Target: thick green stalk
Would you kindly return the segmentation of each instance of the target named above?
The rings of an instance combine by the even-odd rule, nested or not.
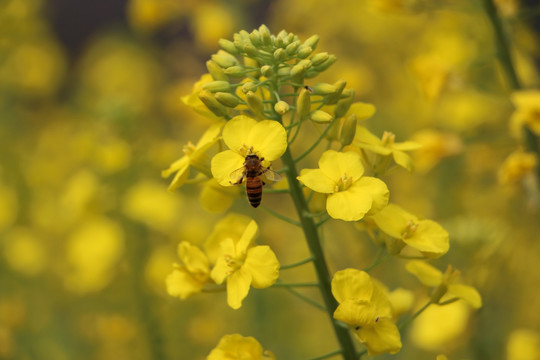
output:
[[[318,279],[319,287],[331,322],[335,333],[342,350],[343,359],[350,360],[357,359],[354,345],[348,329],[342,326],[333,318],[333,314],[338,305],[331,292],[331,278],[320,242],[319,236],[316,225],[313,218],[309,216],[308,206],[297,178],[298,175],[295,163],[288,147],[282,158],[283,164],[289,169],[286,174],[290,189],[290,193],[300,220],[301,226],[304,232],[311,254]]]

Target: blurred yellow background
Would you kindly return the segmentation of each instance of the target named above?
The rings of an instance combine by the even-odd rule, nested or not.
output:
[[[255,337],[279,359],[304,359],[334,350],[335,344],[327,316],[278,288],[252,292],[240,311],[228,309],[223,294],[201,294],[181,302],[166,295],[164,279],[177,259],[176,246],[182,239],[201,245],[224,214],[206,212],[199,204],[196,184],[171,194],[159,173],[182,154],[182,145],[198,138],[210,123],[179,100],[206,71],[205,62],[218,48],[217,41],[243,29],[250,31],[265,22],[274,34],[283,28],[305,39],[314,33],[321,36],[318,50],[335,54],[339,60],[317,81],[345,79],[361,101],[373,103],[378,111],[366,124],[379,137],[384,130],[393,131],[398,139],[414,139],[425,146],[415,153],[416,172],[395,171],[388,179],[392,202],[405,205],[409,211],[440,221],[450,234],[451,251],[434,264],[443,270],[449,262],[462,271],[466,281],[481,292],[485,306],[476,313],[458,304],[424,313],[402,336],[404,347],[398,355],[380,358],[433,359],[442,352],[450,359],[540,360],[540,314],[536,300],[540,295],[540,229],[538,184],[530,184],[531,176],[518,183],[498,181],[499,168],[520,143],[510,131],[509,120],[514,109],[509,96],[511,90],[497,61],[493,33],[480,1],[374,0],[347,0],[336,3],[320,0],[233,1],[147,0],[85,2],[64,0],[1,0],[0,5],[0,359],[204,359],[222,335],[236,332]],[[540,48],[538,8],[524,11],[531,2],[497,1],[509,27],[518,73],[527,88],[539,87]],[[283,265],[307,256],[300,231],[249,207],[243,198],[235,202],[231,210],[257,219],[263,240],[272,246]],[[326,243],[331,270],[368,266],[376,247],[340,221],[330,221],[326,233],[341,240]],[[411,288],[421,298],[422,290],[397,258],[373,272],[391,288]],[[314,277],[308,266],[287,277]],[[280,196],[265,195],[271,207],[280,207]]]

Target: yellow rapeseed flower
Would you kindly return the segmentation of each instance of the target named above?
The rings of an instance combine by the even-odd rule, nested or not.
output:
[[[396,164],[412,172],[412,167],[413,169],[411,158],[406,152],[419,149],[422,145],[413,141],[395,142],[395,134],[388,132],[384,132],[382,138],[380,139],[373,134],[367,129],[361,126],[357,126],[356,130],[356,134],[352,144],[351,149],[359,148],[360,149],[365,149],[377,154],[384,156],[392,156]]]
[[[333,150],[329,150],[323,153],[319,161],[319,169],[303,169],[297,179],[316,192],[328,194],[326,206],[329,215],[333,218],[348,221],[356,221],[362,219],[366,213],[375,213],[386,206],[389,198],[389,192],[385,183],[377,178],[369,177],[363,177],[364,170],[359,153],[353,152],[341,153]]]
[[[190,142],[184,146],[184,156],[177,160],[167,169],[162,171],[162,177],[168,177],[173,173],[177,172],[168,189],[172,191],[182,186],[188,178],[190,168],[193,167],[210,178],[209,163],[209,157],[206,152],[219,140],[219,134],[223,123],[219,122],[211,126],[202,136],[195,146]]]
[[[259,342],[254,337],[244,337],[239,334],[224,335],[219,342],[216,348],[213,349],[206,359],[209,360],[274,360],[276,359],[275,355],[268,351],[263,351],[263,349]]]
[[[265,288],[274,284],[278,277],[279,273],[279,263],[275,255],[269,246],[253,246],[253,240],[258,229],[257,224],[252,220],[247,227],[239,240],[235,242],[232,238],[226,238],[220,243],[222,252],[211,272],[212,279],[218,284],[227,281],[227,300],[230,307],[237,309],[241,307],[243,299],[247,296],[250,286],[257,288]]]
[[[169,274],[166,280],[167,291],[169,295],[183,299],[202,291],[204,285],[211,282],[210,275],[210,268],[209,261],[205,253],[199,248],[186,241],[182,241],[178,247],[178,255],[182,264],[174,264],[174,268],[173,272]]]
[[[512,115],[510,121],[512,129],[515,135],[519,137],[522,133],[521,128],[524,125],[528,126],[536,135],[540,135],[540,90],[525,90],[513,93],[511,99],[516,109]]]
[[[212,158],[211,165],[211,170],[213,175],[222,186],[232,186],[230,174],[237,169],[241,168],[248,154],[252,154],[256,155],[260,158],[264,158],[263,165],[268,167],[270,162],[280,158],[287,148],[287,136],[286,131],[282,125],[276,121],[264,120],[258,122],[254,119],[244,115],[239,115],[228,121],[224,126],[222,136],[225,143],[230,149],[219,153]]]
[[[448,232],[441,227],[437,222],[426,219],[421,220],[417,217],[407,212],[400,207],[394,204],[389,205],[371,217],[375,223],[384,233],[421,252],[424,256],[434,258],[439,257],[446,253],[449,249],[449,237]],[[402,247],[397,246],[399,252]]]
[[[463,300],[476,309],[482,307],[482,300],[480,295],[474,287],[462,284],[456,281],[460,271],[454,270],[450,265],[444,274],[434,267],[421,260],[412,260],[407,263],[406,270],[417,277],[425,286],[435,288],[431,296],[433,303],[439,303],[449,299],[458,298]]]
[[[349,268],[336,273],[331,281],[332,293],[339,304],[334,314],[334,318],[352,326],[357,337],[366,347],[370,356],[387,353],[396,354],[402,347],[399,330],[392,320],[392,311],[389,299],[382,285],[371,279],[367,272]]]

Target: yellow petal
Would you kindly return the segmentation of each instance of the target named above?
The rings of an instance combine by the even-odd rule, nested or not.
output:
[[[355,188],[359,191],[365,192],[370,194],[372,198],[372,204],[371,208],[368,213],[369,215],[377,213],[387,206],[389,198],[389,191],[387,186],[382,180],[372,177],[363,177],[353,184],[351,188]]]
[[[287,148],[287,133],[283,126],[278,121],[264,120],[259,122],[252,128],[246,141],[247,146],[253,146],[254,151],[261,157],[268,161],[273,161],[281,157]]]
[[[392,147],[392,149],[400,151],[409,151],[416,150],[423,147],[423,145],[417,142],[413,141],[406,141],[404,142],[395,143]]]
[[[194,273],[206,274],[210,272],[208,258],[199,247],[192,245],[186,241],[182,241],[178,247],[178,253],[179,257],[184,265],[185,265],[189,272]]]
[[[271,247],[264,245],[266,246],[257,246],[248,250],[246,259],[244,265],[245,269],[252,275],[252,286],[255,288],[265,288],[273,285],[279,276],[279,267],[280,265],[274,253],[270,248]]]
[[[224,126],[225,122],[221,121],[218,122],[210,126],[210,128],[205,131],[201,137],[196,145],[196,149],[198,149],[209,143],[213,141],[218,137],[222,127]]]
[[[413,168],[412,160],[410,156],[404,152],[395,150],[392,153],[394,161],[400,166],[406,169],[410,172]]]
[[[448,291],[450,294],[460,298],[476,309],[482,307],[482,300],[481,296],[478,292],[474,287],[462,284],[449,284],[448,287]]]
[[[375,326],[361,328],[357,331],[357,335],[361,341],[367,346],[369,356],[374,356],[386,353],[394,354],[398,352],[402,347],[399,330],[391,320],[387,318],[380,318]]]
[[[242,256],[243,257],[246,253],[249,247],[251,247],[258,230],[258,227],[255,221],[251,220],[249,224],[248,224],[240,238],[236,244],[236,251],[235,256],[238,257]]]
[[[363,177],[358,180],[347,190],[329,195],[327,201],[327,210],[329,215],[334,218],[349,221],[356,221],[362,219],[366,213],[370,211],[373,207],[374,212],[387,205],[389,193],[385,183],[378,179],[367,177]]]
[[[366,301],[345,300],[338,306],[333,315],[334,318],[354,326],[371,326],[375,324],[379,316],[376,307],[372,304]]]
[[[373,284],[369,276],[366,272],[355,269],[350,268],[336,272],[334,275],[331,283],[332,293],[336,300],[340,303],[346,300],[367,301],[371,299],[373,292]]]
[[[363,175],[364,171],[360,156],[358,153],[351,151],[342,153],[332,150],[328,150],[323,153],[318,163],[321,170],[327,177],[337,182],[341,177],[345,175],[348,177],[353,179],[353,182],[359,179]]]
[[[378,227],[385,233],[390,236],[394,238],[400,239],[402,236],[402,232],[406,229],[407,225],[410,221],[415,222],[417,221],[417,217],[407,212],[400,207],[394,204],[389,204],[376,214],[372,216],[372,218]]]
[[[223,129],[222,137],[225,143],[232,151],[239,153],[244,145],[249,145],[247,141],[250,133],[255,125],[257,124],[257,121],[254,119],[244,115],[238,115],[233,118],[226,123]]]
[[[329,194],[334,192],[336,187],[336,182],[328,177],[319,169],[303,169],[300,176],[296,178],[304,184],[304,185],[313,190],[320,193],[327,193]]]
[[[423,284],[429,287],[433,287],[437,286],[442,283],[443,275],[439,270],[423,261],[419,260],[411,260],[406,265],[406,270],[417,277]]]
[[[229,209],[235,199],[239,194],[239,188],[235,187],[224,187],[218,184],[216,180],[212,178],[206,182],[204,184],[199,195],[199,200],[203,209],[211,213],[222,213]]]
[[[369,118],[374,114],[376,109],[374,105],[367,103],[360,102],[356,102],[351,105],[346,115],[347,116],[351,114],[355,114],[359,122],[360,121],[365,120]]]
[[[211,263],[215,263],[217,259],[220,255],[222,250],[220,244],[224,239],[230,238],[236,241],[241,237],[245,230],[245,229],[251,220],[249,217],[242,215],[230,213],[216,223],[212,232],[205,242],[204,247],[206,253]]]
[[[237,309],[241,307],[243,299],[247,296],[250,286],[252,279],[250,273],[241,267],[230,275],[227,280],[227,301],[229,306],[234,309]]]
[[[214,282],[218,284],[222,284],[225,280],[229,274],[230,268],[227,264],[224,257],[220,256],[217,260],[214,266],[211,271],[210,275]]]
[[[328,214],[333,218],[348,221],[357,221],[363,218],[366,213],[368,212],[371,207],[372,201],[371,197],[357,191],[355,191],[352,187],[346,191],[344,191],[335,193],[328,196],[326,205]]]
[[[412,236],[408,238],[404,238],[403,241],[408,245],[424,253],[428,253],[434,257],[438,257],[446,253],[449,249],[449,235],[447,231],[442,228],[439,224],[431,220],[422,220],[418,222],[418,227]]]
[[[194,294],[199,293],[202,289],[204,282],[197,281],[187,270],[186,268],[181,266],[177,269],[173,270],[173,272],[167,276],[166,281],[166,285],[167,291],[170,296],[179,297],[180,299],[184,299]]]
[[[239,334],[223,335],[216,348],[211,351],[206,360],[231,360],[252,359],[254,360],[263,359],[263,349],[259,342],[254,337],[244,337]]]
[[[219,184],[223,186],[232,186],[231,178],[230,177],[231,173],[238,169],[242,167],[245,160],[242,156],[235,152],[231,150],[226,150],[215,155],[212,159],[211,164],[211,168],[212,174]]]

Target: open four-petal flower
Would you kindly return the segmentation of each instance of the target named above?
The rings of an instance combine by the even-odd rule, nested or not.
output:
[[[326,206],[329,215],[334,218],[349,221],[356,221],[362,219],[367,212],[374,213],[387,206],[389,195],[388,188],[384,182],[376,178],[363,176],[364,170],[359,153],[353,152],[342,153],[333,150],[329,150],[323,153],[319,161],[319,169],[303,169],[298,179],[307,187],[317,192],[328,194]]]
[[[220,243],[222,252],[211,272],[211,276],[214,281],[219,284],[227,281],[227,299],[229,306],[235,309],[240,308],[243,300],[247,295],[251,286],[258,288],[265,288],[273,285],[277,279],[279,274],[279,263],[274,253],[269,246],[264,245],[260,246],[253,246],[253,239],[257,232],[258,227],[254,221],[251,221],[239,240],[235,242],[232,238],[226,238]]]
[[[245,115],[240,115],[233,118],[227,122],[223,129],[222,138],[229,149],[219,153],[214,156],[211,162],[211,170],[213,175],[222,186],[232,186],[230,175],[233,171],[242,167],[247,155],[252,154],[256,155],[260,158],[264,158],[263,165],[268,166],[270,162],[280,158],[287,148],[287,133],[283,126],[278,122],[269,120],[257,121]]]

